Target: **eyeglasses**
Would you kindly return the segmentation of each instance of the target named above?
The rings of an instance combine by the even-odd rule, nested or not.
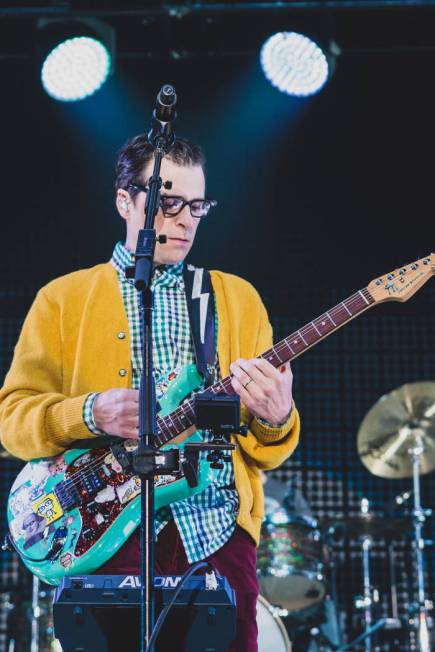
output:
[[[160,200],[160,206],[165,217],[172,217],[178,215],[187,204],[189,207],[191,216],[197,218],[202,218],[207,216],[211,208],[216,207],[218,201],[211,199],[193,199],[189,201],[180,196],[165,195],[161,195]],[[139,184],[128,184],[130,187],[143,192],[147,192],[148,188]]]

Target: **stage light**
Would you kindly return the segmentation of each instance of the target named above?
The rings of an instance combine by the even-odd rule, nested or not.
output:
[[[267,39],[261,49],[260,59],[264,74],[273,86],[290,95],[302,97],[315,94],[324,86],[330,73],[328,59],[320,47],[312,40],[301,34],[293,32],[281,32],[275,34]]]
[[[85,99],[96,92],[105,82],[112,68],[113,38],[113,30],[99,21],[93,20],[63,24],[55,20],[44,22],[43,28],[46,33],[45,56],[41,69],[41,80],[44,90],[53,98],[60,101],[71,102]]]

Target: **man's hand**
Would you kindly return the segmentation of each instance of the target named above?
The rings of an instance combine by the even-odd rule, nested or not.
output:
[[[99,429],[110,435],[114,435],[130,439],[138,439],[139,415],[139,391],[130,389],[112,389],[98,394],[93,404],[93,416],[95,424]]]
[[[290,413],[292,400],[292,385],[293,377],[289,362],[277,369],[269,362],[262,358],[254,358],[249,360],[239,359],[230,365],[232,387],[239,396],[241,400],[252,414],[274,424],[284,423]]]

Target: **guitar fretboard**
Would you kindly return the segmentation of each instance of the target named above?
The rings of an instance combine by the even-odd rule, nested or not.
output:
[[[287,362],[292,361],[311,347],[372,306],[375,302],[368,289],[364,288],[318,317],[276,344],[270,349],[259,356],[269,361],[276,369]],[[157,426],[158,430],[157,441],[158,446],[162,446],[194,424],[195,415],[193,398],[185,401],[175,410],[171,414],[157,418]],[[207,389],[215,394],[230,394],[234,393],[231,383],[231,377],[227,376]]]

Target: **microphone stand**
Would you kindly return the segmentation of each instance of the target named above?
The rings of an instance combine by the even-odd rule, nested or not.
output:
[[[155,111],[148,139],[154,149],[154,169],[148,184],[149,189],[146,196],[144,229],[139,231],[135,256],[135,286],[140,294],[140,317],[142,340],[142,371],[139,394],[139,445],[132,458],[133,469],[141,479],[141,513],[140,536],[141,564],[140,570],[141,586],[141,600],[140,629],[141,635],[140,652],[146,652],[154,624],[154,549],[155,538],[154,529],[154,477],[156,470],[156,455],[155,438],[157,434],[156,403],[155,387],[153,373],[153,338],[152,334],[153,304],[151,281],[156,240],[156,232],[154,228],[155,217],[160,205],[160,190],[162,183],[160,172],[162,159],[170,150],[175,140],[172,121],[164,122],[157,119]],[[166,236],[159,236],[159,243],[166,243]],[[153,645],[150,652],[154,650]]]

